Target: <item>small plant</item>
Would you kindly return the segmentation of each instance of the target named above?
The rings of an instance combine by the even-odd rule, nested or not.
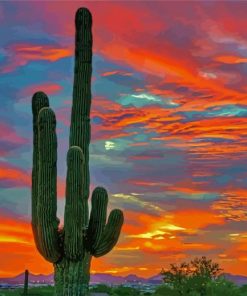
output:
[[[29,271],[27,270],[25,270],[24,281],[24,289],[23,294],[24,296],[28,295],[28,283]]]

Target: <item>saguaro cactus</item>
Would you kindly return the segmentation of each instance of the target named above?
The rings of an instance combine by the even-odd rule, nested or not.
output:
[[[92,209],[89,217],[88,203],[90,179],[89,172],[90,115],[91,97],[92,49],[92,16],[87,8],[79,8],[76,14],[75,21],[76,30],[75,43],[75,57],[73,99],[70,130],[69,149],[67,155],[66,200],[63,229],[59,227],[59,220],[56,215],[57,207],[57,186],[56,182],[57,172],[57,152],[56,121],[55,114],[49,106],[48,98],[44,92],[34,93],[32,100],[33,122],[33,159],[32,182],[32,228],[37,249],[43,257],[54,265],[55,294],[60,296],[75,295],[88,295],[88,289],[90,264],[92,256],[99,257],[109,252],[117,242],[123,222],[123,212],[118,209],[112,210],[107,221],[107,208],[108,198],[107,191],[102,187],[96,187],[92,194]]]

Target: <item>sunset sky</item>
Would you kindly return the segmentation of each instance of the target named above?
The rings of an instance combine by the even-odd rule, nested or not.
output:
[[[97,186],[103,186],[108,190],[110,199],[109,210],[117,207],[124,211],[125,221],[119,243],[112,252],[101,258],[93,260],[92,271],[124,275],[132,273],[145,277],[157,274],[171,263],[180,262],[204,255],[219,263],[225,272],[247,275],[247,45],[247,2],[210,1],[172,2],[135,1],[123,2],[61,2],[0,2],[0,187],[0,277],[14,276],[28,268],[30,272],[49,274],[54,268],[41,257],[35,247],[30,225],[31,207],[32,131],[31,98],[34,92],[41,90],[48,94],[51,106],[57,116],[58,154],[58,216],[63,221],[67,150],[71,108],[74,59],[74,16],[77,9],[83,6],[89,8],[93,16],[93,59],[90,161],[91,189]]]

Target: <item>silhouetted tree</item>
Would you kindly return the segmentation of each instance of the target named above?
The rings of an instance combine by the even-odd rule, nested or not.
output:
[[[179,295],[183,295],[185,286],[190,274],[190,267],[188,263],[187,263],[184,262],[179,265],[174,264],[170,264],[170,270],[166,271],[162,271],[163,278],[164,282],[168,284],[170,286],[176,289]]]
[[[202,296],[206,295],[208,283],[217,279],[222,269],[220,268],[218,263],[214,263],[211,259],[208,259],[204,256],[200,258],[196,258],[192,260],[188,263],[184,262],[179,265],[173,264],[170,265],[170,269],[167,271],[162,270],[163,279],[165,283],[169,285],[179,296],[186,295],[192,295],[191,293]]]

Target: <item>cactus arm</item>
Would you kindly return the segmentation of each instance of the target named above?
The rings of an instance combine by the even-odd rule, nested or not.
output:
[[[78,146],[82,149],[85,161],[84,162],[84,179],[83,192],[84,206],[88,207],[86,200],[89,196],[89,184],[90,180],[89,171],[89,154],[90,132],[90,118],[91,96],[91,86],[92,64],[92,16],[88,9],[84,8],[79,8],[76,14],[75,21],[76,30],[75,45],[75,60],[74,75],[73,98],[70,132],[70,146]],[[84,226],[86,227],[88,220],[88,211],[87,214],[84,218]]]
[[[39,159],[38,190],[37,213],[37,218],[38,238],[42,256],[51,262],[56,262],[60,257],[59,236],[58,229],[59,221],[56,215],[57,206],[56,199],[56,185],[57,169],[56,165],[57,159],[57,141],[55,129],[56,127],[56,120],[54,112],[49,107],[44,107],[39,111],[38,118],[38,137]]]
[[[83,253],[83,242],[82,225],[83,209],[84,211],[82,200],[83,170],[83,154],[81,148],[76,146],[72,146],[69,150],[67,156],[67,162],[68,170],[67,168],[66,189],[66,196],[65,215],[64,228],[65,232],[64,247],[64,251],[67,258],[74,260],[81,258]]]
[[[32,199],[32,227],[35,243],[39,252],[41,252],[40,243],[39,244],[37,225],[37,212],[38,190],[38,181],[39,165],[38,132],[38,115],[40,110],[44,107],[49,107],[49,102],[48,98],[45,93],[41,92],[37,92],[33,95],[32,99],[32,103],[33,123],[33,158],[32,181],[32,189],[31,193]]]
[[[92,206],[87,234],[87,248],[93,253],[96,249],[100,241],[106,222],[108,198],[107,191],[102,187],[96,187],[93,192],[92,195]]]
[[[109,216],[108,221],[106,225],[99,244],[96,250],[93,254],[93,256],[98,257],[102,256],[106,254],[112,250],[112,249],[116,244],[118,240],[124,220],[123,214],[121,210],[117,209],[113,209],[115,210],[112,210]]]

